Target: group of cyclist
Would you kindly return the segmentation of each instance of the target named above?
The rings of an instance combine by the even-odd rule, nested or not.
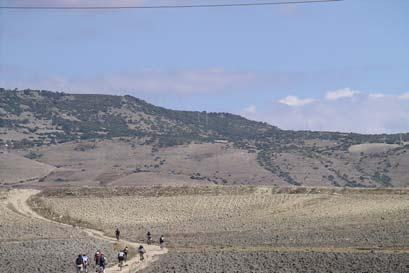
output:
[[[88,271],[89,258],[88,257],[86,254],[80,254],[76,259],[75,263],[76,265],[76,272],[78,273],[82,271],[87,273]]]
[[[152,236],[149,230],[147,233],[147,244],[149,245],[153,242],[152,240]],[[162,234],[159,238],[159,240],[160,248],[163,249],[164,245],[164,237]]]
[[[95,261],[94,267],[98,273],[104,273],[107,262],[107,259],[102,251],[98,250],[97,250],[94,256],[94,263]],[[85,254],[80,254],[76,259],[75,263],[76,265],[76,272],[78,273],[83,272],[87,273],[88,271],[89,263],[89,259],[87,255]]]
[[[97,273],[104,273],[107,263],[107,259],[102,251],[97,250],[94,256],[95,268]],[[89,260],[88,256],[85,254],[79,254],[75,261],[77,273],[83,272],[88,273]],[[129,251],[128,245],[125,248],[119,251],[117,257],[118,261],[118,265],[121,271],[127,260]],[[144,255],[146,251],[142,244],[137,249],[141,261],[145,260],[144,259]],[[152,239],[152,235],[149,230],[146,235],[147,237],[147,243],[148,245],[152,244],[153,240]],[[159,239],[160,248],[163,249],[165,241],[162,234]],[[115,236],[118,241],[120,240],[120,231],[118,226],[115,231]]]

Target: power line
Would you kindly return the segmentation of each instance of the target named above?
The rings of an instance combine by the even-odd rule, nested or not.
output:
[[[271,2],[249,3],[237,3],[215,4],[208,4],[186,5],[162,5],[152,6],[154,5],[146,6],[0,6],[0,9],[14,9],[37,10],[97,10],[120,9],[171,9],[194,8],[209,8],[232,7],[243,7],[260,6],[283,5],[308,4],[345,1],[343,0],[301,0],[297,1],[287,1]]]

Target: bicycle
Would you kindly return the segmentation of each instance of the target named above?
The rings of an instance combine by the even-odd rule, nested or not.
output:
[[[83,272],[83,265],[76,265],[76,272],[78,273]]]
[[[118,264],[119,269],[121,272],[124,265],[124,260],[120,260]]]

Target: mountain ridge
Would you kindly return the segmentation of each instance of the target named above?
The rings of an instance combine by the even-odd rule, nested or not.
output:
[[[0,113],[2,120],[1,127],[27,128],[32,133],[42,128],[34,121],[31,125],[29,117],[21,118],[24,113],[31,112],[32,119],[47,121],[51,120],[51,124],[42,124],[42,126],[56,132],[52,134],[42,133],[53,143],[60,143],[77,139],[87,139],[104,137],[141,136],[159,137],[162,141],[166,135],[176,138],[186,137],[188,141],[190,134],[193,139],[202,140],[210,140],[222,137],[226,137],[230,139],[237,139],[237,137],[253,137],[257,134],[269,130],[273,130],[277,128],[262,122],[250,121],[242,117],[228,113],[221,113],[171,110],[161,107],[155,106],[137,98],[128,95],[126,96],[58,93],[40,90],[28,90],[15,91],[0,89]],[[160,143],[164,147],[172,143]],[[38,142],[33,144],[38,145],[42,143]]]

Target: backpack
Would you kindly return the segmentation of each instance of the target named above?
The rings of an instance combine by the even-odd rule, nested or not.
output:
[[[106,259],[105,256],[101,256],[100,258],[99,265],[104,267],[106,263]]]
[[[83,262],[82,257],[77,257],[76,261],[76,265],[78,266],[83,264]]]

